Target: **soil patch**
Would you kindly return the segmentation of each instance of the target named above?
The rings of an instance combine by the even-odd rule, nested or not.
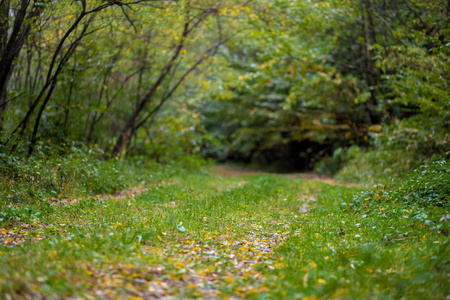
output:
[[[263,171],[242,167],[238,167],[226,165],[218,165],[211,168],[210,167],[211,175],[221,177],[228,177],[250,175],[265,173]],[[329,184],[334,185],[347,186],[349,187],[354,186],[358,186],[357,184],[348,182],[341,182],[337,181],[331,177],[319,175],[312,172],[301,172],[303,173],[279,174],[279,175],[294,179],[315,179],[323,182]]]

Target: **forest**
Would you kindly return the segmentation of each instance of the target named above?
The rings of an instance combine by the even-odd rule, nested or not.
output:
[[[0,299],[12,299],[367,299],[448,299],[450,295],[450,163],[450,1],[444,0],[65,0],[0,0],[0,270]]]

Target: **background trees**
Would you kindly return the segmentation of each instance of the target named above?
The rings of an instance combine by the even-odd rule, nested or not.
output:
[[[283,163],[295,168],[310,167],[319,158],[355,145],[367,147],[374,144],[379,148],[415,150],[426,156],[448,151],[448,116],[449,102],[448,57],[449,51],[448,2],[436,1],[432,5],[419,1],[332,1],[294,2],[278,1],[263,3],[254,7],[256,17],[247,21],[253,26],[249,33],[250,39],[244,37],[234,44],[228,43],[222,58],[223,73],[232,72],[232,76],[217,76],[218,87],[211,92],[209,105],[199,106],[206,128],[217,138],[217,142],[207,149],[210,155],[236,158],[263,163],[274,163],[276,168]],[[218,122],[219,119],[226,119],[225,126]],[[328,160],[326,165],[334,165]]]
[[[327,155],[339,165],[349,146],[375,146],[385,149],[405,149],[422,157],[448,152],[449,70],[449,3],[445,1],[392,1],[372,0],[350,1],[233,1],[220,2],[203,0],[193,1],[49,1],[3,0],[0,11],[1,97],[0,112],[3,152],[30,155],[48,145],[57,145],[64,154],[73,143],[101,148],[106,157],[125,153],[149,155],[159,160],[183,153],[196,153],[220,159],[235,159],[267,165],[283,170],[310,168]]]
[[[9,111],[8,130],[3,133],[4,139],[3,145],[12,152],[28,148],[28,155],[32,154],[34,146],[38,139],[59,144],[69,140],[82,141],[89,144],[102,142],[106,152],[119,154],[137,132],[162,106],[174,93],[190,73],[197,70],[206,58],[214,54],[219,46],[227,40],[234,28],[225,25],[230,21],[220,19],[224,17],[221,11],[227,7],[219,7],[211,1],[107,1],[85,1],[69,3],[65,1],[31,2],[12,3],[8,1],[2,4],[3,13],[2,24],[8,38],[8,23],[25,23],[27,9],[33,13],[25,29],[20,29],[22,44],[27,40],[28,51],[17,59],[8,54],[2,55],[2,63],[9,63],[19,68],[8,81],[10,88],[8,99],[17,98],[16,105]],[[110,133],[95,134],[104,121],[109,121]],[[70,127],[70,115],[77,117],[76,130]],[[230,2],[234,10],[238,10],[246,4]],[[12,31],[10,41],[17,35]],[[24,143],[22,147],[16,148],[17,143]],[[17,57],[20,50],[15,46]],[[5,73],[13,73],[5,69]],[[30,129],[30,122],[34,124]]]
[[[29,36],[39,17],[42,12],[44,6],[35,3],[31,4],[30,1],[24,0],[19,1],[5,0],[0,3],[0,85],[0,132],[2,131],[4,114],[4,111],[8,103],[7,93],[8,83],[16,65],[19,55],[26,40]]]

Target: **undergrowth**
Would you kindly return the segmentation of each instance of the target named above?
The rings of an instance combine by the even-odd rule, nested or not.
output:
[[[114,159],[108,160],[102,159],[101,152],[94,149],[89,150],[81,148],[72,147],[68,153],[60,155],[56,150],[48,149],[44,152],[38,152],[33,156],[27,159],[19,156],[15,156],[0,152],[0,224],[13,224],[21,221],[26,222],[39,216],[53,211],[52,205],[75,198],[87,198],[105,194],[114,194],[129,187],[144,186],[172,176],[182,170],[193,170],[198,168],[202,160],[196,157],[190,156],[181,157],[177,162],[170,162],[163,165],[155,162],[145,157],[132,157],[125,160]]]
[[[450,250],[449,234],[450,208],[450,168],[448,160],[440,158],[430,161],[386,184],[378,184],[371,188],[360,193],[349,195],[347,189],[324,186],[317,207],[291,230],[298,233],[289,239],[277,252],[285,262],[285,268],[276,271],[274,298],[314,299],[319,298],[363,299],[445,299],[449,296]]]
[[[315,171],[320,174],[331,175],[342,181],[350,181],[369,184],[387,183],[393,180],[400,180],[409,172],[428,162],[439,158],[446,159],[450,157],[449,129],[450,125],[449,119],[445,111],[440,115],[434,116],[423,114],[400,120],[396,120],[391,124],[375,125],[370,127],[370,147],[361,147],[356,145],[345,148],[337,148],[332,155],[324,158],[315,165]]]

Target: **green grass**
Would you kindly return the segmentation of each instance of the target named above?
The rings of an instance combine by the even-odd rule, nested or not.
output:
[[[55,208],[51,204],[60,204],[90,198],[104,194],[113,194],[134,187],[150,187],[159,182],[170,179],[173,175],[182,170],[197,170],[202,161],[197,158],[188,156],[180,158],[177,162],[173,162],[162,165],[143,157],[135,157],[124,160],[112,159],[108,161],[102,160],[99,152],[94,150],[84,150],[73,147],[71,152],[61,155],[55,150],[49,148],[48,152],[37,152],[35,156],[27,159],[10,155],[0,152],[0,227],[10,227],[16,223],[27,222],[55,212]]]
[[[280,175],[260,174],[225,178],[213,176],[204,171],[185,171],[163,168],[160,175],[138,196],[101,201],[95,197],[64,205],[55,202],[44,204],[47,210],[19,222],[5,223],[0,233],[23,232],[3,242],[20,242],[18,246],[0,245],[0,298],[78,297],[89,298],[140,298],[174,296],[181,299],[202,297],[229,298],[238,297],[260,299],[360,299],[370,298],[445,299],[449,294],[450,257],[446,217],[450,213],[443,197],[444,205],[414,205],[410,202],[395,200],[392,187],[379,187],[363,191],[359,188],[327,184],[319,181],[290,178]],[[148,170],[145,178],[151,178],[152,170]]]

